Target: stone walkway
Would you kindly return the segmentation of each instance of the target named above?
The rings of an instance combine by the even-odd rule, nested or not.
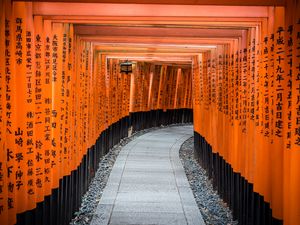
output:
[[[179,150],[182,143],[187,139],[193,135],[193,126],[179,126],[160,129],[145,134],[137,138],[123,147],[115,163],[91,224],[96,225],[108,224],[113,225],[159,225],[183,225],[187,224],[192,225],[204,225],[202,217],[196,203],[187,179],[182,165],[179,158]]]

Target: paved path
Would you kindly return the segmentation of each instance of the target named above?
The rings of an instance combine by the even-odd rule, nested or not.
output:
[[[187,224],[200,225],[204,225],[202,217],[195,201],[179,157],[179,151],[180,147],[184,141],[193,135],[193,126],[179,126],[160,129],[145,134],[135,139],[123,147],[115,163],[91,224],[92,225],[108,224],[113,225],[156,225],[160,224],[165,225],[183,225]]]

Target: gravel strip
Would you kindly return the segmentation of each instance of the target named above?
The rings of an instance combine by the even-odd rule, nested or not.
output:
[[[80,209],[76,212],[74,217],[70,223],[70,225],[89,225],[91,221],[98,204],[101,198],[104,189],[107,183],[109,176],[117,157],[123,146],[124,146],[131,141],[140,136],[146,133],[163,127],[177,126],[192,125],[190,124],[173,124],[175,125],[164,126],[153,128],[146,129],[135,133],[130,137],[125,138],[121,140],[119,144],[115,145],[105,156],[100,159],[99,168],[96,173],[95,176],[90,184],[87,192],[82,198],[82,203]]]
[[[239,223],[237,221],[233,221],[232,216],[232,212],[226,204],[220,197],[214,189],[211,181],[208,177],[205,170],[199,165],[194,157],[194,137],[191,137],[183,143],[180,149],[179,154],[192,190],[197,203],[204,220],[207,225],[236,225]]]

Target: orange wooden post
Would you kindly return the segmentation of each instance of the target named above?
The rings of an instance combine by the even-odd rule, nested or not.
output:
[[[108,66],[106,66],[104,71],[107,71],[105,72],[106,76],[105,75],[106,79],[105,81],[106,87],[106,91],[107,107],[107,111],[106,109],[107,115],[106,113],[107,119],[107,126],[110,126],[111,124],[111,118],[112,114],[111,110],[112,106],[111,87],[111,71],[110,73],[111,67],[111,60],[110,60],[106,63],[109,63]]]
[[[255,83],[256,92],[261,96],[255,101],[258,101],[257,109],[255,111],[256,118],[255,119],[255,144],[256,142],[255,151],[255,156],[256,164],[253,169],[254,169],[254,173],[253,177],[254,181],[254,186],[253,190],[258,193],[264,196],[267,201],[266,196],[267,198],[266,192],[269,182],[269,177],[268,173],[269,169],[269,157],[268,153],[269,149],[270,125],[270,85],[269,79],[270,75],[268,70],[269,64],[268,58],[270,53],[269,44],[271,41],[268,37],[268,25],[265,21],[262,28],[260,48],[261,54],[260,53],[259,76],[259,83]]]
[[[220,101],[222,101],[221,106],[220,104],[220,109],[222,112],[221,116],[222,118],[223,127],[222,134],[227,133],[228,130],[229,132],[228,121],[228,86],[229,82],[228,73],[228,46],[224,45],[223,53],[222,55],[223,59],[223,63],[222,67],[223,71],[223,79],[222,86],[220,91],[221,91]],[[227,163],[229,163],[228,148],[229,139],[229,135],[226,136],[228,137],[223,136],[223,151],[224,157]]]
[[[115,102],[116,98],[115,93],[115,89],[114,91],[115,86],[116,76],[115,78],[116,72],[115,74],[116,68],[114,68],[114,59],[110,59],[109,62],[108,72],[110,77],[109,82],[109,100],[111,104],[110,105],[109,113],[112,115],[110,115],[111,119],[109,125],[110,125],[114,123],[116,111],[115,110],[116,106]]]
[[[5,66],[5,87],[6,85],[5,94],[6,97],[5,102],[5,115],[4,119],[5,125],[5,141],[6,139],[5,151],[7,155],[6,170],[7,168],[7,182],[8,194],[7,198],[8,210],[9,225],[15,224],[16,220],[16,216],[17,208],[16,201],[15,180],[16,167],[15,158],[16,150],[15,146],[14,133],[16,126],[15,93],[15,59],[13,56],[15,52],[14,22],[13,13],[11,6],[11,2],[9,0],[5,2]]]
[[[58,74],[58,76],[61,76],[60,85],[59,83],[58,89],[61,97],[60,106],[61,113],[59,117],[60,123],[60,128],[59,126],[60,134],[60,143],[61,155],[62,171],[63,173],[61,177],[63,177],[69,175],[69,166],[68,154],[69,150],[68,135],[68,122],[66,121],[66,117],[68,117],[68,113],[67,90],[67,81],[68,65],[69,61],[68,57],[68,41],[69,25],[65,23],[63,24],[62,25],[62,36],[61,43],[62,47],[61,52],[61,62],[62,60],[61,69],[61,74]]]
[[[224,142],[222,136],[222,131],[224,126],[223,119],[223,85],[225,85],[224,78],[225,72],[223,67],[224,63],[224,48],[223,46],[219,46],[217,47],[216,58],[216,104],[215,108],[216,114],[216,122],[218,125],[218,127],[215,139],[216,144],[216,148],[219,152],[220,155],[226,159],[225,157],[224,150]]]
[[[283,204],[283,219],[285,225],[293,224],[289,215],[291,210],[290,206],[291,197],[289,188],[290,184],[290,173],[291,175],[290,167],[291,163],[290,161],[292,146],[292,135],[293,131],[292,126],[292,113],[294,113],[292,109],[292,105],[293,101],[292,95],[293,77],[297,74],[293,74],[293,41],[295,29],[294,22],[296,16],[294,12],[294,8],[296,8],[296,4],[292,1],[287,1],[285,12],[285,28],[284,26],[285,34],[284,41],[285,50],[285,54],[284,67],[285,73],[284,80],[282,81],[284,90],[285,89],[283,97],[283,115],[287,115],[283,117],[284,126],[283,129],[283,137],[284,141],[283,148]]]
[[[164,71],[166,70],[166,66],[162,64],[160,72],[159,75],[160,73],[160,78],[159,87],[158,96],[157,109],[162,109],[163,101],[164,85],[164,80],[165,74],[164,76],[165,72]]]
[[[160,67],[162,66],[156,65],[155,65],[153,77],[153,83],[152,85],[153,89],[152,93],[153,92],[153,101],[152,108],[150,109],[154,110],[157,110],[159,94],[159,90],[160,76]]]
[[[193,106],[194,126],[194,130],[201,134],[201,132],[199,128],[201,115],[200,116],[201,111],[200,93],[201,92],[200,81],[200,76],[204,76],[202,75],[204,74],[200,73],[200,56],[194,56],[193,59],[193,63],[192,67],[193,67],[192,77],[193,87],[192,86],[193,94]]]
[[[130,77],[127,78],[127,114],[129,117],[130,113],[130,97],[131,83],[131,78],[132,74],[131,73]]]
[[[75,37],[74,41],[75,49],[74,47],[75,54],[74,63],[75,61],[74,70],[75,68],[74,77],[74,95],[73,99],[74,109],[74,141],[74,153],[76,161],[75,168],[79,166],[81,161],[82,154],[81,137],[82,132],[81,115],[81,106],[82,102],[81,101],[82,97],[81,93],[82,77],[81,79],[82,67],[82,47],[80,41],[77,37]]]
[[[247,94],[246,118],[247,122],[246,127],[247,134],[246,139],[246,173],[245,178],[249,181],[247,182],[253,183],[254,175],[254,171],[253,169],[255,165],[255,151],[257,147],[254,140],[255,135],[255,131],[256,111],[260,112],[259,111],[256,105],[258,101],[259,103],[260,90],[255,88],[259,85],[259,78],[258,69],[259,65],[257,59],[259,52],[260,54],[258,44],[260,41],[257,36],[258,28],[252,28],[249,33],[248,38],[248,50],[247,52],[249,56],[247,62],[247,68],[250,73],[247,74],[247,84],[246,88]]]
[[[102,96],[101,100],[102,100],[100,104],[101,104],[101,111],[103,114],[104,115],[100,118],[103,119],[99,122],[101,122],[101,132],[105,130],[106,119],[107,111],[106,112],[108,105],[107,107],[106,89],[106,80],[105,71],[106,65],[105,56],[101,54],[100,57],[100,85],[102,91],[100,92],[102,93],[101,96]]]
[[[151,91],[150,86],[151,69],[151,65],[152,64],[148,63],[146,65],[146,71],[144,81],[144,86],[145,84],[144,91],[144,109],[145,111],[149,111],[149,99],[150,89]]]
[[[272,80],[274,76],[274,36],[273,32],[274,20],[274,12],[270,8],[269,13],[269,17],[267,26],[267,30],[265,32],[267,36],[264,37],[265,46],[264,51],[264,62],[263,66],[264,78],[264,88],[263,86],[264,94],[264,117],[262,122],[264,125],[262,136],[259,140],[262,145],[262,150],[258,156],[257,163],[259,167],[257,170],[257,182],[261,190],[260,194],[264,196],[264,200],[270,204],[271,198],[271,165],[270,167],[271,159],[270,155],[271,153],[271,143],[273,142],[273,138],[274,130],[272,124],[274,119],[273,106],[274,85]],[[254,188],[255,191],[255,185]]]
[[[13,30],[12,34],[15,38],[13,43],[15,51],[12,55],[14,55],[15,65],[15,73],[12,74],[15,80],[15,95],[16,95],[14,108],[16,111],[16,127],[14,131],[14,135],[15,149],[14,153],[15,167],[15,173],[12,174],[15,176],[15,183],[14,188],[16,192],[15,200],[15,204],[17,212],[18,213],[24,212],[28,206],[27,195],[27,178],[26,173],[22,172],[27,169],[27,156],[29,153],[26,152],[24,147],[26,143],[25,138],[26,134],[29,130],[27,124],[28,121],[35,123],[31,120],[35,117],[34,112],[32,107],[34,102],[34,96],[31,95],[29,101],[27,101],[27,70],[32,79],[32,63],[30,68],[26,69],[26,38],[32,38],[30,37],[26,37],[26,10],[25,3],[15,2],[13,5]],[[31,143],[32,150],[30,154],[36,154],[34,143]],[[31,80],[30,85],[34,85]]]
[[[300,5],[299,1],[297,1],[293,8],[294,13],[293,22],[294,27],[293,38],[293,64],[292,71],[293,69],[292,84],[292,145],[290,158],[289,191],[290,195],[289,210],[289,217],[290,224],[295,224],[299,222],[300,218],[300,205],[299,201],[300,197],[299,187],[300,183],[300,170],[299,166],[300,154],[300,132],[299,134],[300,126],[300,100],[299,102],[300,96],[300,56],[299,52],[300,44],[300,19],[299,15]]]
[[[233,127],[234,113],[233,109],[234,105],[234,80],[233,67],[234,61],[233,56],[232,47],[229,43],[227,46],[228,62],[228,94],[227,98],[228,104],[227,103],[228,111],[228,119],[227,117],[228,128],[227,133],[228,131],[228,140],[232,140],[233,138]],[[232,143],[232,142],[233,141],[228,141],[228,162],[231,164],[229,165],[233,165]]]
[[[232,154],[233,164],[232,162],[233,171],[236,172],[240,172],[239,167],[239,163],[238,159],[239,155],[238,156],[239,150],[239,141],[238,137],[239,115],[239,109],[240,111],[239,104],[239,88],[237,84],[239,84],[239,73],[240,69],[239,67],[238,48],[238,44],[237,40],[234,40],[232,48],[233,60],[233,71],[234,83],[233,88],[234,88],[233,92],[234,94],[232,99],[233,101],[233,139]]]
[[[117,75],[117,84],[116,89],[118,93],[117,98],[117,104],[118,110],[117,121],[119,121],[122,117],[122,109],[123,103],[122,105],[123,89],[123,77],[121,73],[120,72],[119,61],[116,65]]]
[[[62,70],[62,52],[63,44],[62,46],[63,32],[63,25],[60,23],[53,23],[52,28],[52,46],[51,44],[52,52],[52,63],[51,61],[52,69],[52,91],[53,95],[52,102],[52,113],[51,118],[53,138],[52,139],[52,152],[53,160],[52,164],[53,176],[53,188],[59,188],[59,179],[63,177],[64,170],[62,166],[62,154],[63,148],[62,150],[61,129],[61,110],[62,106],[61,103],[62,99],[61,92],[61,88],[62,76],[61,78]]]
[[[35,155],[31,158],[35,163],[36,176],[34,182],[36,186],[36,201],[41,203],[44,199],[46,189],[49,195],[50,193],[50,180],[45,181],[45,173],[50,174],[50,167],[51,163],[49,159],[50,151],[51,138],[52,137],[48,136],[48,141],[45,140],[45,124],[46,120],[45,109],[49,103],[45,102],[44,95],[45,90],[46,92],[45,81],[44,40],[43,22],[41,17],[34,17],[34,31],[32,35],[34,42],[32,49],[34,49],[34,54],[32,54],[32,58],[34,58],[34,65],[35,67],[33,79],[35,86],[33,93],[33,98],[35,106],[33,110],[35,115],[34,117],[35,129]],[[49,114],[48,116],[48,125],[50,126]],[[48,168],[46,171],[46,163]],[[47,150],[47,156],[45,155]],[[48,161],[45,159],[48,158]]]
[[[284,55],[285,51],[284,44],[284,8],[280,7],[275,7],[274,35],[275,41],[274,66],[274,75],[273,79],[274,87],[273,86],[274,92],[273,100],[274,104],[272,108],[273,109],[274,119],[272,125],[274,129],[272,148],[272,154],[270,155],[272,164],[271,167],[271,205],[273,216],[277,219],[282,219],[283,214],[282,210],[283,200],[282,192],[283,170],[283,117],[284,119],[283,110],[283,96],[284,94],[283,83],[282,83],[285,71],[284,65],[284,61],[286,60]]]
[[[44,59],[44,74],[43,81],[44,87],[43,85],[44,107],[44,114],[45,118],[44,129],[44,133],[45,163],[45,183],[50,183],[46,187],[45,191],[45,195],[50,195],[54,186],[53,167],[55,163],[56,157],[53,153],[54,153],[54,148],[52,140],[53,140],[52,116],[52,26],[51,21],[43,21],[41,17],[36,17],[34,18],[36,25],[36,34],[39,34],[42,38],[42,51],[44,49],[43,57]]]
[[[8,184],[7,177],[7,171],[6,160],[7,162],[6,147],[6,120],[5,112],[6,114],[6,106],[5,102],[6,102],[5,94],[6,90],[5,80],[6,74],[5,67],[5,61],[6,57],[5,52],[6,49],[5,44],[5,38],[6,40],[5,30],[6,26],[5,21],[6,17],[5,16],[6,2],[1,0],[0,5],[0,223],[8,224],[8,198],[7,200],[8,195],[7,182]]]
[[[75,104],[76,88],[75,84],[76,80],[75,68],[75,46],[74,41],[75,43],[74,34],[74,29],[73,25],[70,25],[70,29],[68,35],[68,42],[67,51],[69,56],[68,59],[67,80],[67,91],[66,91],[68,106],[68,116],[67,114],[66,120],[68,120],[68,132],[69,134],[67,138],[68,138],[69,144],[69,157],[68,155],[69,160],[70,172],[74,171],[76,168],[76,161],[75,130],[76,130],[75,123]]]
[[[136,75],[137,65],[134,70],[133,71],[133,72],[130,77],[130,106],[129,111],[132,112],[135,110],[135,105],[134,103],[135,99],[134,101],[135,97],[135,75],[136,77],[135,73]]]
[[[203,105],[201,108],[201,115],[199,123],[200,129],[200,135],[201,133],[202,137],[206,137],[207,133],[205,132],[206,130],[205,128],[208,117],[207,119],[206,115],[206,111],[208,107],[208,88],[207,90],[208,84],[208,73],[207,75],[208,68],[207,63],[208,65],[208,54],[207,52],[203,54],[202,55],[202,59],[203,65],[202,74],[203,92]],[[206,118],[205,120],[203,119]]]
[[[154,95],[153,97],[153,87],[154,73],[155,65],[153,64],[152,63],[149,67],[149,86],[147,100],[147,111],[150,111],[152,109],[153,99]]]

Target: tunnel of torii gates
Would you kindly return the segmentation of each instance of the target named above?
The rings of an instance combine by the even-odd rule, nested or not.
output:
[[[101,157],[123,138],[128,136],[128,128],[136,131],[155,126],[194,121],[195,155],[199,162],[207,171],[221,197],[227,202],[239,224],[274,224],[297,225],[300,220],[300,6],[299,0],[258,0],[232,1],[152,0],[123,0],[119,1],[93,0],[89,3],[79,0],[60,2],[25,2],[2,0],[0,8],[0,117],[1,121],[0,140],[0,225],[23,224],[68,224],[74,212],[79,208],[81,199],[94,175]],[[120,73],[120,62],[125,60],[133,61],[133,72],[129,74]]]

